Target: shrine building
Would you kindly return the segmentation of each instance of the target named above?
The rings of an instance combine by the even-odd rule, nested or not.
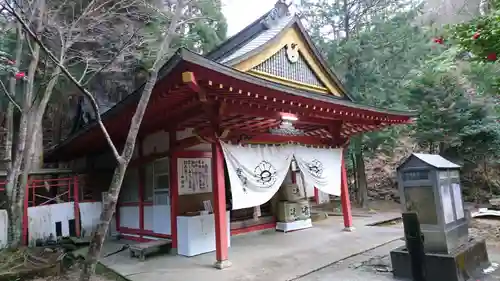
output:
[[[227,261],[231,236],[267,229],[292,231],[315,226],[310,219],[308,197],[319,203],[329,200],[330,196],[340,196],[346,231],[353,229],[346,171],[343,154],[351,137],[357,134],[380,130],[389,126],[409,123],[413,117],[412,113],[376,108],[359,104],[354,101],[312,42],[298,16],[279,0],[273,9],[206,55],[199,55],[186,49],[179,49],[162,68],[142,122],[134,155],[125,175],[111,232],[124,238],[141,242],[158,239],[170,241],[177,254],[188,256],[214,251],[220,268]],[[76,213],[81,202],[102,202],[103,193],[108,189],[116,162],[98,125],[94,122],[81,128],[47,153],[46,161],[60,164],[78,174],[78,195],[73,199]],[[125,142],[142,87],[101,115],[111,137],[116,144]]]

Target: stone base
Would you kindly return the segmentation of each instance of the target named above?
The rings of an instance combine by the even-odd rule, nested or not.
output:
[[[470,279],[475,280],[483,275],[482,269],[487,268],[490,264],[486,248],[486,244],[484,240],[476,240],[472,239],[464,245],[449,254],[426,253],[424,268],[427,280],[465,281]],[[412,279],[411,266],[409,254],[404,245],[390,252],[391,259],[393,270],[393,274],[395,278]]]
[[[176,248],[171,248],[170,250],[170,254],[173,255],[178,255],[178,249]]]
[[[343,230],[343,231],[348,232],[352,232],[356,229],[352,226],[350,227],[345,227]]]
[[[214,267],[221,270],[224,269],[228,268],[232,266],[232,264],[229,260],[226,260],[222,261],[217,261],[214,263]]]
[[[309,219],[303,220],[299,220],[292,222],[277,222],[276,225],[276,230],[281,231],[285,233],[287,232],[305,229],[310,228],[314,225],[312,225],[312,221],[309,217]]]

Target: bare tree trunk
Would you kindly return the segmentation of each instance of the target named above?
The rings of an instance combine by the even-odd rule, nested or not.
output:
[[[360,190],[358,182],[358,177],[356,167],[356,160],[355,156],[353,152],[352,151],[349,155],[351,159],[353,165],[351,166],[353,167],[352,172],[352,176],[354,180],[354,195],[355,203],[359,204],[360,203],[358,199],[359,199],[359,194]]]
[[[361,208],[366,208],[367,206],[368,201],[367,182],[365,168],[365,167],[362,150],[361,151],[357,151],[355,154],[356,161],[356,165],[355,167],[357,176],[358,176],[357,180],[358,190],[358,202]]]
[[[479,13],[481,16],[485,16],[488,12],[490,4],[488,0],[480,0],[479,7]]]
[[[134,151],[136,140],[144,114],[148,105],[150,97],[157,80],[159,71],[165,55],[169,49],[172,40],[177,29],[179,20],[180,20],[185,3],[184,1],[178,1],[176,6],[174,15],[156,58],[138,104],[136,111],[132,118],[128,134],[121,157],[118,159],[118,165],[115,169],[111,184],[105,200],[104,207],[100,217],[100,223],[94,233],[90,244],[88,253],[80,277],[80,281],[89,281],[95,271],[95,267],[104,242],[105,237],[109,227],[109,224],[115,212],[117,203],[123,180],[126,170]]]
[[[355,183],[357,188],[356,197],[356,203],[361,207],[366,209],[368,201],[367,186],[367,182],[364,161],[363,155],[362,136],[356,136],[353,140],[353,151],[352,155],[353,163],[353,169],[355,177]]]
[[[42,99],[38,105],[34,105],[29,117],[30,121],[28,125],[30,133],[27,139],[27,147],[24,154],[24,169],[20,183],[21,186],[25,186],[28,182],[28,176],[32,169],[37,168],[41,168],[42,163],[43,143],[43,136],[42,123],[44,114],[56,83],[61,72],[61,67],[57,66],[50,80],[45,89]],[[61,51],[61,62],[64,56],[64,51]]]
[[[14,162],[11,169],[8,171],[6,188],[8,201],[8,207],[9,225],[8,229],[9,243],[9,247],[17,247],[21,244],[22,224],[22,220],[24,208],[25,185],[20,185],[18,181],[25,152],[27,141],[27,135],[30,119],[35,75],[39,60],[40,46],[36,45],[33,48],[32,56],[28,71],[27,81],[25,89],[25,95],[23,98],[21,118],[19,126],[19,131],[17,139],[16,150],[14,157]],[[36,30],[36,34],[40,34],[43,29],[43,23],[42,21],[45,8],[45,4],[44,0],[40,0],[37,7],[38,15],[36,19],[37,23]]]
[[[7,165],[7,169],[10,170],[12,167],[12,153],[13,147],[14,125],[14,104],[9,103],[7,108],[6,115],[6,134],[4,152],[4,159]],[[17,22],[16,27],[17,32],[15,61],[14,65],[18,70],[21,64],[23,46],[23,41],[24,43],[22,28],[21,24]],[[16,94],[16,84],[17,80],[13,77],[9,79],[9,93],[15,100]]]

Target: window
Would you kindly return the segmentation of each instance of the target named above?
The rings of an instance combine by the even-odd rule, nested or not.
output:
[[[120,194],[120,198],[121,202],[137,202],[139,201],[138,194],[139,182],[139,178],[138,169],[134,168],[129,168],[126,172],[124,178]]]
[[[169,163],[169,158],[164,158],[159,160],[155,161],[154,166],[154,205],[169,205],[170,187]]]
[[[149,202],[153,202],[153,200],[155,204],[169,204],[169,199],[170,179],[169,162],[169,158],[164,158],[148,163],[145,167],[145,177],[144,200]],[[155,198],[157,197],[161,197],[161,199]],[[157,202],[159,200],[162,202]]]
[[[145,176],[144,174],[145,180],[145,184],[143,197],[145,201],[150,202],[154,201],[153,200],[154,177],[154,162],[152,162],[145,165]]]
[[[169,172],[169,158],[162,158],[164,159],[156,160],[154,163],[154,171],[155,175],[162,174],[168,174]]]

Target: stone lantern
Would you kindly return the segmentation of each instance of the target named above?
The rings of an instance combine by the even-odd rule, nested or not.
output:
[[[438,155],[424,154],[412,154],[397,170],[399,191],[401,198],[402,207],[404,212],[417,212],[422,232],[425,238],[424,243],[425,250],[429,252],[444,253],[449,253],[459,246],[467,242],[468,238],[468,230],[467,221],[464,210],[460,184],[460,166],[453,163]]]
[[[468,238],[468,225],[461,194],[460,177],[460,166],[453,163],[438,155],[414,153],[397,168],[398,185],[403,212],[414,212],[418,215],[418,219],[423,237],[423,245],[425,256],[422,261],[422,265],[427,280],[465,281],[479,276],[484,268],[490,265],[485,241]],[[394,278],[412,278],[411,258],[406,246],[402,246],[390,252]]]

